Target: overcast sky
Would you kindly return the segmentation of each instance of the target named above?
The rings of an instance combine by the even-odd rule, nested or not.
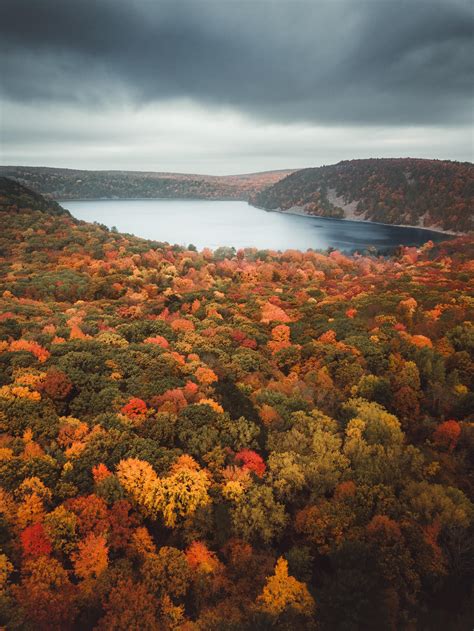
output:
[[[99,169],[155,170],[221,174],[321,165],[352,158],[405,156],[473,160],[474,3],[469,0],[170,0],[2,0],[0,7],[0,34],[2,99],[1,110],[1,163]]]

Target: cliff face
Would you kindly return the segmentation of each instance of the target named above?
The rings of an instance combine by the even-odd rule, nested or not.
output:
[[[256,206],[270,210],[288,210],[296,207],[314,215],[372,221],[391,224],[418,226],[456,232],[468,232],[473,229],[474,164],[447,161],[408,159],[375,159],[344,161],[334,165],[297,171],[253,196],[250,201]]]

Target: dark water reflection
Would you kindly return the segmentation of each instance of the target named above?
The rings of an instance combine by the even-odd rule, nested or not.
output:
[[[420,245],[428,240],[438,241],[448,238],[442,234],[414,228],[404,228],[376,224],[292,215],[263,211],[250,206],[245,202],[233,201],[179,200],[94,200],[90,201],[67,201],[61,202],[76,218],[104,224],[109,227],[116,226],[119,231],[154,240],[185,245],[192,243],[199,249],[206,247],[215,248],[222,246],[267,248],[276,250],[295,249],[326,249],[330,247],[347,251],[362,250],[372,247],[380,251],[386,251],[399,245]]]

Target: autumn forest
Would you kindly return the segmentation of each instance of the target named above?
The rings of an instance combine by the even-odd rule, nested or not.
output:
[[[418,249],[401,246],[393,256],[347,255],[337,251],[202,250],[145,240],[77,220],[55,203],[3,178],[0,199],[0,545],[0,624],[9,630],[244,631],[280,629],[317,631],[470,629],[473,609],[473,365],[472,238],[467,236]]]

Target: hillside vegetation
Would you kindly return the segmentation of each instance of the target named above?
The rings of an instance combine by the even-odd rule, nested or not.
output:
[[[395,257],[345,256],[340,253],[217,249],[198,251],[132,237],[72,218],[20,188],[14,203],[7,183],[0,199],[9,199],[0,220],[0,626],[10,630],[40,631],[134,629],[149,631],[329,631],[403,629],[463,631],[472,627],[474,571],[473,550],[474,351],[472,238],[464,237],[419,249],[403,247]]]
[[[230,176],[208,176],[187,174],[123,171],[90,171],[41,167],[15,167],[2,166],[0,170],[0,175],[14,179],[36,191],[56,199],[166,198],[223,199],[246,200],[263,188],[269,186],[288,174],[289,170]]]
[[[261,208],[287,210],[295,207],[303,209],[309,214],[331,217],[366,220],[392,224],[419,226],[457,232],[468,232],[473,230],[474,196],[474,165],[470,163],[414,159],[368,159],[344,161],[335,165],[299,170],[253,196],[250,202]]]
[[[0,218],[3,213],[11,213],[24,212],[29,210],[52,214],[53,215],[70,215],[69,211],[63,208],[55,201],[48,199],[34,191],[27,188],[15,181],[5,177],[0,177]],[[2,218],[6,219],[6,215]]]

